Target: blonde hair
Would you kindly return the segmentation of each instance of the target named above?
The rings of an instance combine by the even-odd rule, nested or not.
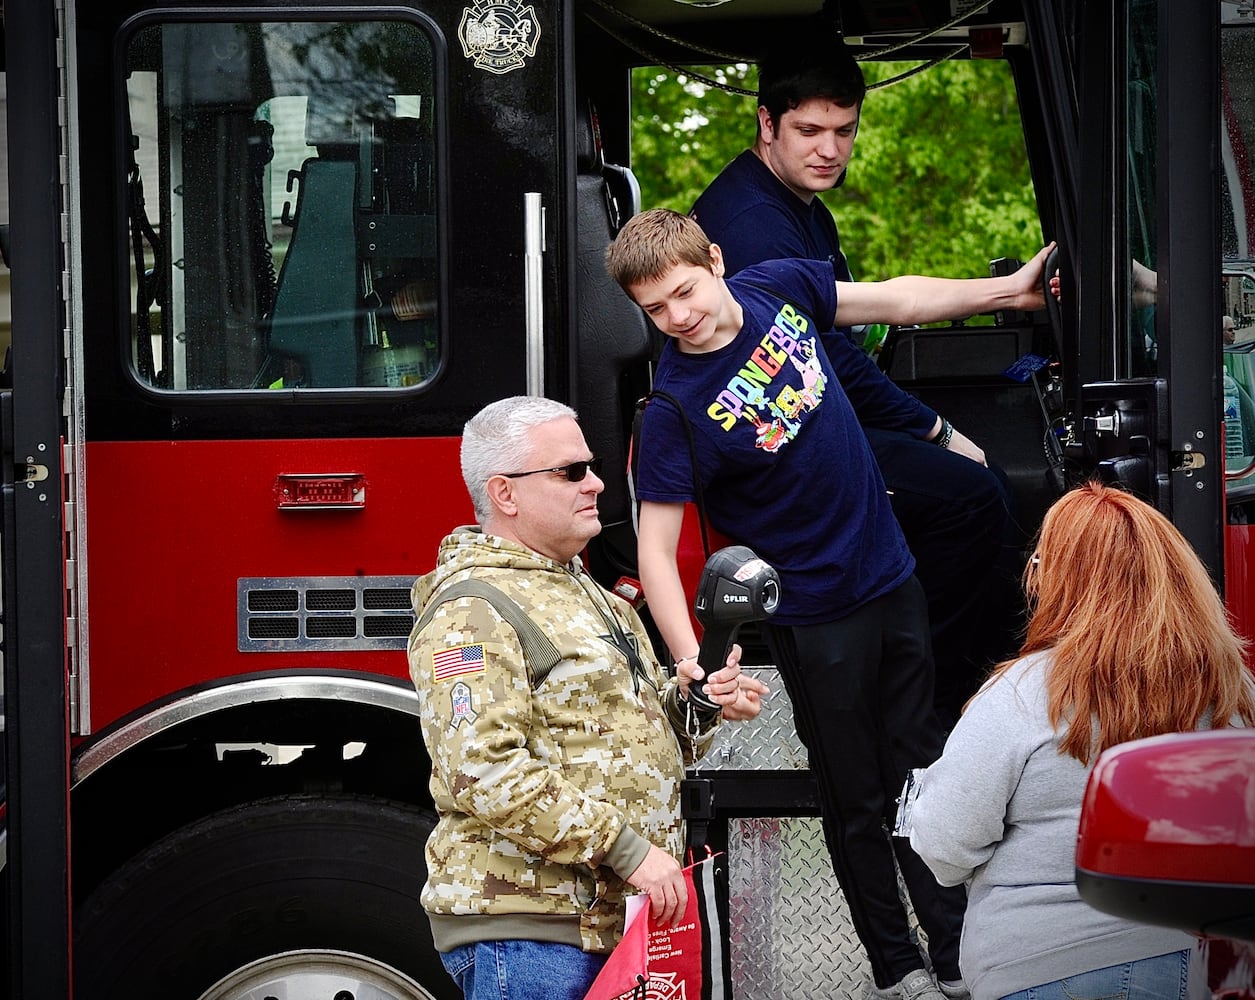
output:
[[[626,291],[643,282],[659,279],[675,266],[685,265],[702,267],[712,271],[711,242],[695,220],[669,209],[653,209],[638,214],[629,220],[606,251],[606,267],[612,277]]]
[[[1151,506],[1121,490],[1091,481],[1064,496],[1047,512],[1041,528],[1036,556],[1025,571],[1025,588],[1032,611],[1020,657],[1046,649],[1052,652],[1046,683],[1049,719],[1054,727],[1067,726],[1059,750],[1086,764],[1110,746],[1136,738],[1196,729],[1211,712],[1211,727],[1225,727],[1235,716],[1248,725],[1255,724],[1255,683],[1244,662],[1246,643],[1233,632],[1223,604],[1198,556],[1171,522]],[[995,667],[994,677],[1006,671],[1013,660]]]

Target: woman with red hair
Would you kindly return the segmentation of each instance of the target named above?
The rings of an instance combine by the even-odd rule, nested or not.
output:
[[[1255,685],[1243,662],[1244,644],[1232,631],[1224,607],[1200,560],[1174,526],[1152,507],[1122,490],[1091,482],[1063,496],[1047,513],[1024,579],[1031,615],[1019,658],[1000,664],[966,707],[939,760],[923,773],[911,817],[911,844],[943,885],[967,884],[969,894],[959,961],[973,1000],[1082,1000],[1120,996],[1135,1000],[1185,1000],[1193,939],[1177,931],[1136,924],[1100,913],[1081,900],[1074,885],[1074,855],[1081,803],[1090,769],[1101,750],[1125,741],[1172,732],[1255,724]]]

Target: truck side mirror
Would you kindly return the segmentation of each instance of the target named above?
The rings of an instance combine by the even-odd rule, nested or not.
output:
[[[1076,856],[1076,878],[1079,894],[1095,909],[1135,921],[1177,928],[1194,934],[1255,941],[1255,729],[1228,729],[1165,735],[1129,742],[1102,752],[1091,774],[1082,805]]]

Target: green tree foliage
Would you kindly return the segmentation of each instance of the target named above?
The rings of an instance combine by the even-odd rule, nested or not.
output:
[[[1009,66],[999,61],[952,61],[927,69],[891,85],[869,89],[846,185],[822,196],[836,216],[844,247],[857,277],[871,280],[907,272],[969,277],[987,274],[990,259],[1002,256],[1029,258],[1040,247],[1042,238]],[[756,70],[747,64],[699,68],[684,76],[659,67],[637,70],[633,83],[633,169],[641,183],[643,204],[685,211],[713,176],[754,139],[756,100],[711,87],[702,77],[751,91],[756,90]],[[913,64],[864,62],[869,86],[913,68]]]
[[[632,167],[641,185],[644,208],[667,207],[686,213],[698,195],[728,161],[754,142],[756,101],[753,96],[741,96],[706,84],[697,75],[733,87],[756,92],[757,74],[755,67],[744,64],[696,68],[693,75],[679,75],[663,67],[650,67],[634,71],[632,89],[633,122],[632,145]]]

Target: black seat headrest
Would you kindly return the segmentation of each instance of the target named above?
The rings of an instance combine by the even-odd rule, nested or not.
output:
[[[577,172],[584,174],[601,174],[605,166],[605,162],[596,110],[590,101],[577,97],[576,136]]]

